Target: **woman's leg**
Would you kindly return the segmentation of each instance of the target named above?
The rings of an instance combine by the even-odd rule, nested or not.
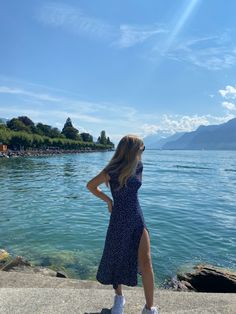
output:
[[[117,289],[115,289],[115,293],[118,295],[122,295],[122,285],[120,285],[122,284],[118,285]]]
[[[148,232],[145,227],[142,235],[139,246],[138,253],[138,261],[142,275],[142,282],[143,284],[146,301],[146,307],[150,310],[153,305],[154,291],[154,275],[153,271],[152,264],[150,249],[150,240]]]

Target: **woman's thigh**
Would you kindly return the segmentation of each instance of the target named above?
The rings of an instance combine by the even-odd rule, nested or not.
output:
[[[151,265],[151,259],[150,242],[150,238],[147,230],[144,227],[143,233],[140,240],[138,252],[138,263],[141,268],[141,272],[145,267],[150,267]]]

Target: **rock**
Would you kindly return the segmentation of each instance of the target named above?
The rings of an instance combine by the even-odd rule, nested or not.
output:
[[[56,277],[68,278],[66,277],[68,277],[65,272],[61,271],[57,271]]]
[[[8,271],[13,268],[16,267],[21,266],[19,265],[31,266],[31,265],[26,259],[25,262],[21,256],[17,256],[17,257],[10,261],[4,264],[2,268],[0,269],[3,271]]]
[[[194,267],[195,272],[182,274],[177,274],[177,277],[181,284],[184,284],[183,288],[185,289],[187,287],[192,290],[200,292],[211,292],[236,293],[236,273],[223,268],[216,267],[211,265],[203,265],[201,264]],[[181,285],[178,286],[181,287]]]
[[[57,272],[51,269],[44,267],[39,266],[35,266],[34,268],[33,266],[33,272],[35,273],[39,273],[45,276],[55,277],[57,276]]]
[[[97,149],[89,147],[88,148],[74,149],[57,149],[53,148],[49,149],[49,148],[43,149],[39,149],[19,150],[11,150],[9,149],[5,157],[9,158],[10,157],[24,157],[43,156],[45,155],[52,156],[56,154],[67,154],[93,152],[97,152],[114,151],[114,148],[102,149]]]
[[[0,262],[3,262],[1,261],[5,262],[5,260],[7,260],[9,256],[9,253],[3,249],[0,249]]]
[[[177,290],[186,291],[198,291],[187,281],[182,280],[182,282],[181,280],[178,284],[178,286]]]
[[[51,269],[45,267],[39,266],[33,266],[26,260],[24,260],[22,256],[17,256],[17,257],[2,265],[0,269],[1,271],[14,272],[28,273],[29,274],[38,273],[45,276],[55,277],[68,278],[67,274],[63,271],[55,271]],[[10,255],[4,250],[0,250],[0,257],[5,257]]]

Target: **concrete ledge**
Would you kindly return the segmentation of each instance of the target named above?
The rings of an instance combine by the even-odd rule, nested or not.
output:
[[[72,279],[51,277],[35,274],[26,274],[14,272],[8,272],[0,271],[0,313],[13,314],[54,313],[58,314],[63,313],[73,314],[78,313],[88,314],[109,313],[113,303],[114,296],[114,292],[111,285],[106,286],[102,285],[95,281],[87,281]],[[159,314],[180,314],[184,313],[197,314],[212,314],[216,313],[227,314],[236,314],[236,294],[226,293],[207,293],[170,291],[162,289],[156,289],[154,296],[155,305],[159,307]],[[123,286],[123,292],[126,298],[125,314],[137,314],[141,313],[145,300],[143,288]]]

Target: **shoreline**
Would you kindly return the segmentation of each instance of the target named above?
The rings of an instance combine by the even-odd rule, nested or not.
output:
[[[8,149],[8,151],[4,152],[0,152],[0,158],[6,158],[25,157],[33,157],[49,155],[50,156],[62,154],[86,153],[99,152],[115,151],[111,148],[105,149],[92,149],[88,147],[89,148],[79,149],[70,149],[72,150],[64,149],[49,149],[23,150],[12,150]]]
[[[0,272],[0,285],[1,289],[0,304],[0,313],[48,313],[55,314],[94,313],[110,313],[111,307],[113,303],[114,291],[110,285],[105,285],[89,280],[77,280],[66,278],[49,277],[38,274],[25,274],[14,272]],[[214,313],[235,314],[236,295],[227,293],[200,293],[190,292],[172,291],[156,288],[154,290],[154,304],[161,312],[166,314],[177,313],[205,314]],[[125,311],[130,314],[134,314],[141,313],[145,300],[143,287],[134,287],[122,286],[127,300]]]
[[[201,292],[220,293],[236,293],[236,272],[231,269],[224,268],[205,263],[203,264],[198,264],[193,267],[191,271],[177,272],[176,275],[171,278],[164,280],[157,288],[172,291],[194,292],[197,293]],[[57,271],[52,265],[35,265],[33,264],[22,256],[17,256],[15,257],[10,254],[4,249],[0,249],[0,273],[5,272],[13,272],[25,274],[35,274],[37,273],[47,277],[58,277],[78,280],[82,280],[82,279],[70,277],[69,272],[63,267]],[[98,281],[94,277],[91,281]],[[139,282],[136,286],[139,287]]]

